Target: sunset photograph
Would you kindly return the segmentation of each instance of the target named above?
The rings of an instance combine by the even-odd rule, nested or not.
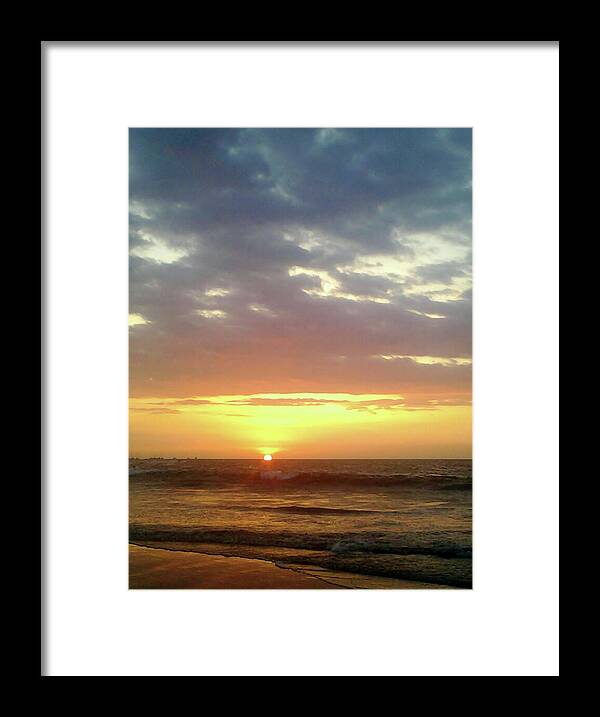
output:
[[[129,589],[470,589],[472,585],[472,133],[470,128],[130,128],[129,146]]]
[[[353,39],[44,41],[40,49],[41,118],[42,350],[40,669],[41,676],[221,677],[304,676],[362,677],[559,676],[560,463],[559,382],[559,43],[555,40],[359,40]]]

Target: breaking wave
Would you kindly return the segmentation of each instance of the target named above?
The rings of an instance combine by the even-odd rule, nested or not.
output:
[[[441,474],[381,473],[334,471],[267,471],[255,469],[225,468],[221,469],[168,465],[170,466],[132,467],[129,474],[132,479],[161,480],[180,486],[189,486],[216,483],[246,483],[255,486],[271,486],[284,482],[289,486],[337,486],[346,485],[350,486],[421,487],[444,489],[459,489],[468,490],[471,486],[471,476],[466,474]]]
[[[314,551],[329,551],[335,553],[344,553],[357,552],[405,555],[429,555],[451,558],[471,558],[471,546],[452,541],[446,533],[406,534],[397,537],[364,532],[352,534],[326,533],[300,534],[296,532],[276,531],[264,531],[248,529],[220,529],[200,527],[141,525],[132,524],[129,530],[130,541],[203,543],[236,545],[269,546]]]
[[[471,548],[467,545],[449,544],[446,537],[438,542],[384,540],[363,534],[342,536],[338,535],[318,535],[302,536],[286,533],[265,533],[247,530],[221,530],[148,526],[131,526],[130,543],[153,548],[267,560],[281,566],[300,570],[314,566],[323,569],[368,576],[409,580],[457,588],[472,588]]]

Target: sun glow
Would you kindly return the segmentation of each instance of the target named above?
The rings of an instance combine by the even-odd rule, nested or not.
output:
[[[462,393],[392,394],[347,394],[325,393],[228,395],[195,396],[187,399],[155,397],[131,398],[130,445],[131,455],[141,457],[160,455],[178,457],[257,459],[270,466],[277,456],[288,458],[367,458],[371,457],[396,458],[430,457],[461,458],[470,455],[471,419],[470,394]],[[268,454],[273,461],[263,461]]]
[[[272,456],[269,454],[265,454],[263,457],[263,461],[267,461],[268,462],[272,460]]]

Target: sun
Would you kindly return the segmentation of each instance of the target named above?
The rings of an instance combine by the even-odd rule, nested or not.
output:
[[[270,461],[272,460],[272,456],[270,454],[267,454],[263,455],[263,460],[266,461]]]

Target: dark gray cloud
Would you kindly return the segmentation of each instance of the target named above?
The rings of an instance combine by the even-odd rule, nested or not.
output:
[[[410,360],[382,361],[380,355],[468,357],[471,351],[470,254],[471,186],[471,130],[429,129],[270,129],[135,129],[130,131],[130,237],[131,313],[139,316],[131,330],[131,391],[133,396],[189,396],[267,392],[330,391],[366,392],[469,391],[471,367],[418,364]]]

